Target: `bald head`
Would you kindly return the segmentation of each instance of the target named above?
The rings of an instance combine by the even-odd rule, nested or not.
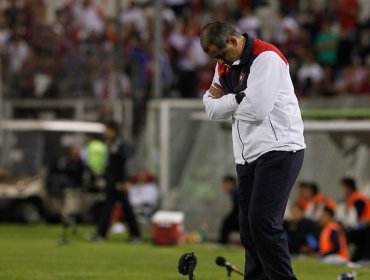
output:
[[[216,21],[217,22],[212,22],[205,25],[202,30],[200,40],[203,50],[207,53],[210,46],[212,45],[220,49],[225,48],[228,42],[228,38],[231,36],[240,36],[240,35],[233,26],[229,24],[224,22]]]

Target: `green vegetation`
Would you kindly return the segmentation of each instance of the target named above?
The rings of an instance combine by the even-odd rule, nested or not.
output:
[[[171,247],[162,247],[154,246],[148,242],[140,244],[127,244],[122,236],[113,236],[105,243],[90,243],[82,238],[93,229],[85,227],[80,228],[77,235],[72,237],[69,244],[64,246],[57,245],[61,229],[57,226],[32,226],[6,225],[0,224],[0,280],[7,280],[35,280],[87,280],[91,279],[102,280],[119,280],[128,279],[133,280],[158,279],[188,279],[177,272],[177,261],[182,253],[194,251],[198,259],[196,274],[198,280],[214,279],[226,279],[226,272],[221,268],[216,266],[214,260],[220,254],[237,266],[243,268],[243,250],[238,247],[226,247],[210,244],[183,245]],[[294,267],[299,280],[335,280],[337,274],[348,271],[348,267],[340,266],[329,266],[310,259],[294,260]],[[357,271],[359,280],[370,279],[370,270],[362,269]],[[243,279],[235,274],[231,279]]]

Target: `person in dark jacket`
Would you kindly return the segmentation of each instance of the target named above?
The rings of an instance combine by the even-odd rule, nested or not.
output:
[[[105,240],[111,223],[111,217],[115,204],[117,201],[121,202],[123,214],[128,226],[131,241],[136,241],[140,240],[140,231],[131,205],[128,196],[128,190],[130,185],[129,181],[129,177],[127,169],[127,149],[119,134],[119,125],[115,122],[111,121],[106,124],[105,136],[107,140],[108,153],[105,173],[106,181],[106,196],[105,200],[99,221],[96,234],[89,239],[96,241]]]
[[[84,165],[80,155],[80,150],[75,146],[71,146],[69,152],[68,157],[65,162],[63,162],[60,168],[60,172],[62,180],[61,185],[63,188],[63,206],[60,215],[63,227],[61,238],[59,242],[62,245],[68,243],[68,234],[71,228],[73,233],[77,233],[77,227],[76,222],[80,216],[81,212],[82,194],[84,170]]]

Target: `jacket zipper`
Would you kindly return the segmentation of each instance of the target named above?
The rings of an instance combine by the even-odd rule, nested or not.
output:
[[[275,130],[271,120],[270,116],[267,117],[269,117],[269,121],[274,134],[276,141],[278,141],[278,138]]]
[[[239,120],[237,120],[237,130],[240,142],[241,142],[242,146],[242,157],[244,160],[246,164],[247,162],[247,161],[244,157],[244,144],[241,138],[239,127]]]

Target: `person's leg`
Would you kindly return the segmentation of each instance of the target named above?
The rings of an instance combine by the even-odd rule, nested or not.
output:
[[[221,226],[220,232],[220,236],[219,243],[224,244],[228,244],[229,242],[229,236],[230,234],[233,230],[233,224],[232,217],[229,215],[227,215],[224,219]]]
[[[230,217],[231,223],[230,221],[231,232],[240,232],[239,221],[239,211],[235,212],[230,213]]]
[[[241,241],[245,249],[245,267],[244,271],[245,275],[245,280],[266,280],[267,278],[264,274],[254,243],[251,236],[249,218],[249,209],[252,195],[252,191],[254,178],[254,165],[250,164],[248,165],[237,165],[238,192],[239,210],[239,219],[240,233]]]
[[[283,218],[289,195],[301,168],[303,160],[304,152],[277,152],[273,151],[261,156],[256,162],[253,190],[249,214],[250,229],[260,261],[267,279],[274,280],[279,280],[296,279],[292,270],[286,235],[283,229]]]
[[[115,203],[116,199],[114,193],[110,191],[106,193],[106,198],[104,202],[104,204],[102,208],[102,212],[100,214],[99,221],[97,229],[97,235],[100,237],[106,238],[111,222],[111,217],[112,213]]]
[[[359,261],[361,259],[362,249],[361,249],[362,247],[360,235],[358,230],[350,230],[347,234],[347,236],[349,243],[353,244],[355,248],[355,249],[352,255],[351,260],[355,262]]]
[[[366,226],[363,231],[364,249],[364,254],[363,256],[365,260],[370,260],[370,230],[370,226]]]
[[[363,229],[363,233],[364,249],[363,259],[366,260],[370,260],[370,227],[369,225]]]
[[[131,238],[140,238],[140,232],[138,224],[129,199],[128,193],[126,192],[122,192],[122,209],[124,216],[124,218],[127,222]]]
[[[353,255],[352,260],[353,261],[367,260],[370,259],[370,242],[369,238],[370,234],[370,227],[364,227],[366,228],[358,229],[354,230],[350,232],[350,236],[349,241],[355,245],[355,250]]]

